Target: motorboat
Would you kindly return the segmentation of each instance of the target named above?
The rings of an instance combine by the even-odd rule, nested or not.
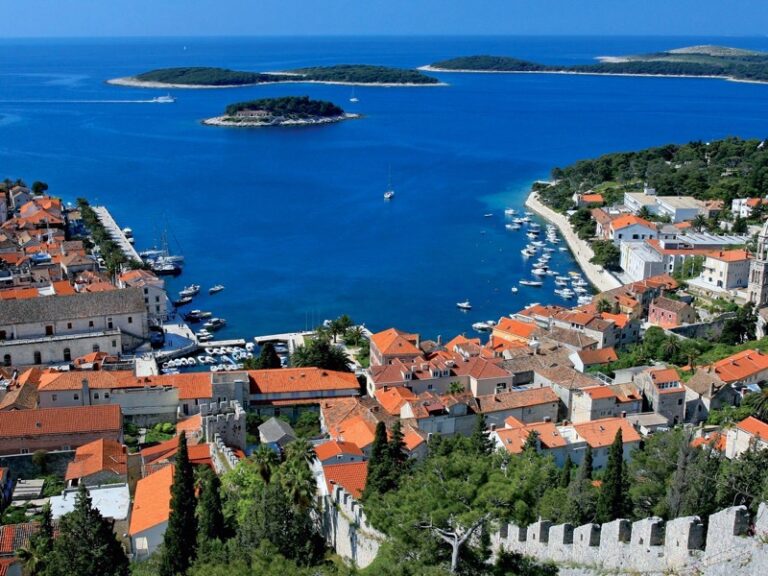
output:
[[[512,288],[511,286],[511,291],[512,293],[516,293],[518,292],[518,288],[513,286]]]
[[[217,318],[212,318],[202,326],[208,330],[218,330],[224,327],[226,323],[225,319]]]
[[[463,302],[458,302],[456,305],[458,309],[465,310],[470,310],[472,307],[471,303],[467,300]]]
[[[385,200],[389,200],[393,198],[395,196],[395,192],[392,190],[386,190],[383,196]]]
[[[571,290],[567,288],[563,288],[561,289],[556,289],[554,292],[564,298],[567,299],[573,298],[576,294]]]
[[[176,99],[172,96],[169,94],[165,95],[156,97],[150,100],[150,102],[155,103],[163,103],[161,104],[170,103],[175,103]]]
[[[485,213],[484,216],[485,218],[489,218],[493,217],[493,214],[491,213]]]
[[[532,269],[532,274],[539,276],[543,276],[546,275],[546,270],[541,268],[537,268],[533,270]]]
[[[580,305],[586,305],[591,303],[593,298],[592,297],[592,296],[587,295],[583,295],[578,297],[577,302]]]
[[[203,319],[209,318],[212,317],[212,313],[208,311],[201,311],[199,314],[200,318]]]
[[[525,219],[521,218],[514,218],[512,221],[513,223],[518,224],[523,224],[527,221]]]
[[[517,212],[515,209],[511,208],[506,208],[504,212],[506,214],[504,215],[513,216],[517,214]]]
[[[553,248],[549,247],[545,247],[544,249],[543,247],[543,251],[547,253],[553,253],[555,250]]]
[[[180,275],[182,271],[181,267],[177,264],[173,262],[165,260],[157,260],[151,263],[151,269],[155,274],[160,275],[170,275],[175,276]]]
[[[200,291],[200,285],[194,284],[189,286],[185,286],[185,288],[179,292],[180,296],[184,297],[185,296],[196,296]]]
[[[588,290],[586,288],[579,286],[575,286],[573,289],[574,292],[581,295],[589,293],[588,292]]]
[[[565,280],[559,278],[555,278],[555,283],[557,286],[566,287],[568,286],[568,282]]]
[[[568,248],[564,246],[560,247],[557,249],[562,252],[567,252],[568,250]]]
[[[183,315],[184,320],[191,323],[196,323],[201,321],[202,317],[201,314],[203,313],[199,310],[193,310]]]
[[[541,248],[545,246],[544,242],[537,240],[531,242],[531,244],[537,247]]]
[[[526,248],[526,249],[521,250],[521,254],[525,257],[530,257],[534,255],[536,253],[529,250],[531,249]]]
[[[187,305],[191,303],[192,301],[192,297],[187,296],[180,298],[177,300],[172,302],[173,306],[178,308],[179,307]]]
[[[225,288],[222,284],[217,284],[210,288],[209,289],[209,294],[215,294],[220,292],[224,290]]]
[[[524,216],[530,217],[534,216],[534,213],[532,212],[527,211],[523,213],[526,215]]]
[[[527,232],[526,235],[528,238],[532,239],[532,240],[537,238],[537,234],[532,232]]]
[[[534,280],[520,280],[519,283],[521,285],[535,287],[539,287],[543,286],[543,282],[542,281]]]
[[[476,331],[481,332],[487,332],[491,330],[492,326],[491,326],[486,322],[477,322],[472,324],[472,328]]]
[[[506,229],[511,230],[518,230],[522,227],[520,225],[514,224],[506,224],[505,227]]]

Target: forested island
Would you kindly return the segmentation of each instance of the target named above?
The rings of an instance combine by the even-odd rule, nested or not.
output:
[[[140,87],[169,88],[218,88],[289,82],[293,83],[314,82],[341,84],[381,85],[392,86],[433,86],[442,84],[436,79],[417,70],[368,65],[336,65],[334,66],[312,67],[280,72],[259,72],[239,71],[215,67],[181,67],[157,69],[127,77],[108,80],[109,84]]]
[[[601,57],[599,63],[575,65],[547,65],[510,57],[482,55],[460,57],[437,62],[420,69],[429,71],[462,72],[570,73],[575,74],[675,76],[714,77],[742,81],[768,82],[768,53],[716,46],[694,46],[656,53],[613,57]]]
[[[348,114],[340,107],[328,101],[312,100],[305,96],[290,96],[275,98],[267,98],[231,104],[227,106],[223,115],[202,121],[204,125],[248,127],[325,124],[360,117],[354,114]]]
[[[671,144],[633,152],[612,153],[593,159],[579,161],[564,168],[555,168],[552,172],[552,183],[535,183],[534,188],[543,202],[560,213],[572,207],[574,193],[590,190],[601,193],[608,205],[622,200],[625,192],[642,191],[645,185],[655,189],[658,195],[688,195],[700,200],[723,200],[726,211],[734,198],[762,197],[768,189],[768,150],[763,141],[752,139],[729,138],[710,142],[692,142],[682,145]]]

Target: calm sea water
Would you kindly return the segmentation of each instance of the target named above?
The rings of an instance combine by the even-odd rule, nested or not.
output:
[[[550,168],[607,152],[727,136],[762,137],[768,135],[768,86],[690,79],[609,78],[548,75],[439,75],[449,88],[357,88],[358,104],[349,104],[349,87],[317,85],[282,85],[225,90],[173,91],[178,103],[170,105],[103,102],[148,99],[165,92],[108,86],[103,80],[165,66],[206,65],[256,70],[275,70],[314,64],[365,63],[412,67],[454,56],[480,53],[505,54],[552,63],[588,62],[597,55],[647,52],[706,42],[767,50],[768,39],[674,38],[581,38],[188,39],[0,41],[0,176],[48,181],[52,193],[73,201],[78,195],[108,206],[120,224],[134,228],[139,248],[152,246],[167,227],[172,245],[188,259],[183,276],[169,283],[174,290],[186,283],[226,284],[225,293],[203,297],[195,304],[229,320],[226,336],[243,336],[304,328],[345,312],[375,330],[393,325],[432,337],[471,331],[470,323],[514,312],[530,302],[558,302],[550,278],[548,288],[509,290],[530,273],[520,254],[525,236],[504,230],[503,207],[521,207],[532,180],[548,177]],[[229,103],[263,96],[302,95],[331,100],[365,118],[324,127],[244,130],[203,127],[198,120],[218,114]],[[397,196],[390,204],[383,201],[390,165]],[[562,272],[574,267],[570,257],[558,252],[553,267]],[[454,303],[469,298],[475,307],[469,314],[458,312]]]

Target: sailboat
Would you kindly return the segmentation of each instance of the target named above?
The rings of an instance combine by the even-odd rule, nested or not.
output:
[[[354,88],[353,86],[351,97],[349,99],[350,102],[352,103],[356,103],[360,100],[356,97]]]
[[[386,191],[385,191],[383,196],[385,200],[390,200],[394,197],[395,193],[392,187],[391,182],[391,166],[389,171],[388,186]]]

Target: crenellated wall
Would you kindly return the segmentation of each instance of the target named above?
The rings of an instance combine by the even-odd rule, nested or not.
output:
[[[591,524],[575,527],[569,524],[554,525],[547,521],[539,521],[525,528],[512,524],[504,525],[499,532],[492,535],[493,549],[517,552],[544,561],[580,566],[602,571],[649,573],[685,573],[719,576],[730,576],[768,573],[768,505],[762,503],[753,526],[747,509],[743,506],[729,508],[710,516],[706,538],[703,522],[697,517],[682,517],[665,523],[662,519],[653,517],[634,522],[618,520],[601,525]]]
[[[381,543],[386,539],[385,535],[369,525],[361,505],[347,492],[340,485],[334,485],[332,494],[322,497],[320,520],[322,532],[328,545],[334,548],[337,554],[358,568],[364,568],[371,564],[376,557]]]
[[[213,443],[218,435],[222,442],[228,446],[244,450],[246,446],[246,414],[239,402],[232,400],[219,403],[201,404],[200,409],[203,433],[207,442]]]

